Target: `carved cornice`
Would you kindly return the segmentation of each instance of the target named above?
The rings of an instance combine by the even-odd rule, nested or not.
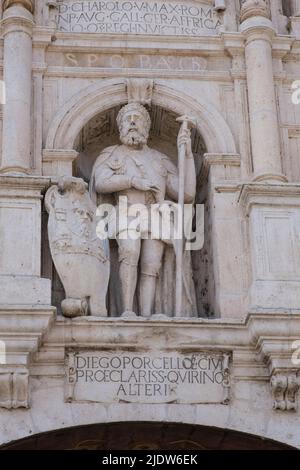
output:
[[[270,18],[270,11],[268,6],[265,0],[241,0],[241,5],[240,22],[242,22],[252,17],[261,16],[261,17]]]
[[[29,176],[9,174],[0,174],[0,195],[4,194],[5,195],[9,189],[13,189],[17,191],[23,192],[24,197],[24,190],[29,191],[31,190],[34,193],[40,194],[40,192],[46,190],[50,187],[51,183],[51,179],[48,177],[33,176],[31,175]]]
[[[275,36],[275,32],[273,24],[270,19],[260,16],[251,17],[246,19],[240,26],[240,31],[247,37],[246,45],[248,45],[251,41],[256,40],[260,40],[262,39],[268,41],[272,45]]]
[[[267,204],[290,205],[300,205],[300,185],[296,183],[266,183],[252,182],[254,183],[243,184],[239,196],[238,201],[245,213],[248,215],[253,205]]]
[[[43,162],[56,162],[63,161],[72,162],[79,156],[78,152],[72,149],[44,149],[43,152]]]
[[[200,185],[207,180],[211,167],[216,165],[230,167],[240,167],[241,162],[241,158],[239,154],[219,154],[205,153],[203,159],[203,161],[199,176],[199,185]]]
[[[4,0],[3,5],[3,11],[14,5],[21,6],[22,6],[31,13],[34,13],[34,0]]]

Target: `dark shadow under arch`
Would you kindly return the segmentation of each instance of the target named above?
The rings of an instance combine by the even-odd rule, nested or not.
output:
[[[196,425],[177,423],[133,422],[96,424],[67,428],[39,434],[6,444],[0,450],[199,450],[287,450],[293,448],[285,444],[241,432],[211,427]]]

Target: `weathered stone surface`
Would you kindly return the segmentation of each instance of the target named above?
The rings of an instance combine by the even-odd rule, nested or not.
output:
[[[67,401],[111,403],[210,403],[229,403],[230,389],[229,362],[229,356],[225,354],[212,354],[204,351],[186,354],[181,354],[177,352],[157,351],[133,352],[93,350],[89,351],[68,352],[66,359],[66,381],[65,388]]]
[[[76,2],[72,0],[66,0],[58,5],[57,19],[58,29],[63,32],[81,33],[136,34],[191,36],[212,35],[217,33],[222,23],[212,6],[206,3],[191,0],[187,3],[167,2],[160,0],[155,2],[148,0],[139,5],[135,1],[107,2],[102,2],[100,6],[97,2],[89,1]]]

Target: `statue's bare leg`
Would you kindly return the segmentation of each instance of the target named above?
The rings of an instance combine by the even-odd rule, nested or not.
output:
[[[118,239],[119,253],[119,261],[120,263],[119,274],[121,285],[122,298],[123,308],[123,312],[129,311],[133,311],[133,302],[137,281],[137,267],[138,265],[141,247],[141,239],[134,240],[130,239]]]
[[[146,240],[142,240],[141,255],[141,277],[139,285],[139,307],[141,316],[148,317],[152,315],[155,297],[156,280],[161,268],[162,259],[164,248],[164,243],[159,240],[144,239]]]

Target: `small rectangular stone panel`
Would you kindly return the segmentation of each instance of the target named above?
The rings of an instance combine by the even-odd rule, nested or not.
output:
[[[200,352],[183,354],[177,352],[151,351],[143,352],[82,350],[77,352],[69,351],[66,357],[66,401],[111,403],[118,402],[157,403],[228,403],[230,382],[229,371],[229,355],[225,353]]]
[[[212,6],[204,2],[194,1],[178,1],[171,0],[166,2],[161,0],[155,1],[151,0],[145,1],[121,0],[101,1],[85,0],[81,1],[65,0],[58,4],[58,11],[56,19],[59,30],[63,32],[80,33],[132,34],[191,36],[216,35],[221,24],[220,17],[216,14]]]

